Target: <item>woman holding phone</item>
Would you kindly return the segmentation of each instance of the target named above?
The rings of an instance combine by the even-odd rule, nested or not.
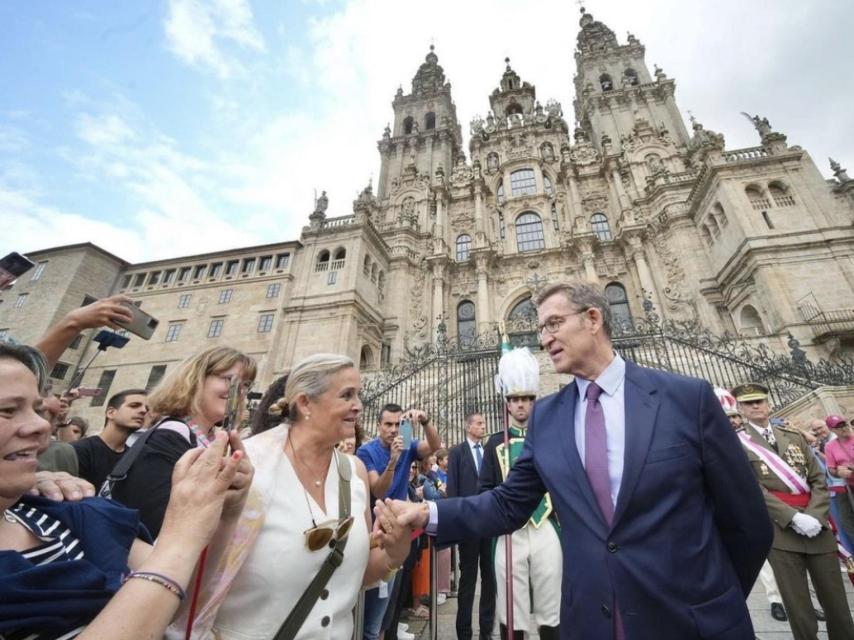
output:
[[[230,390],[234,381],[238,381],[241,387],[240,406],[245,404],[242,400],[253,382],[256,374],[256,363],[252,358],[230,347],[216,346],[205,350],[186,360],[166,376],[148,397],[149,410],[157,422],[144,442],[139,442],[135,446],[143,445],[143,449],[131,466],[126,479],[116,482],[112,490],[112,497],[126,506],[138,509],[143,523],[156,539],[160,530],[171,486],[171,474],[177,460],[187,451],[196,447],[208,447],[214,436],[216,425],[226,418]],[[235,489],[241,489],[251,484],[252,466],[245,458],[235,478]],[[236,509],[242,509],[242,505],[231,505]]]

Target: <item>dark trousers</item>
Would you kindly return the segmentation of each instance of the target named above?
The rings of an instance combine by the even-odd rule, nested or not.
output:
[[[846,492],[840,493],[836,495],[836,502],[839,515],[839,520],[837,524],[842,530],[850,541],[854,544],[854,495],[850,486]]]
[[[479,632],[481,638],[490,638],[494,624],[496,593],[496,585],[493,564],[492,542],[489,538],[459,542],[458,549],[460,572],[458,595],[458,608],[456,620],[456,631],[458,640],[470,640],[472,636],[472,611],[479,567],[481,576],[481,589],[479,607]]]
[[[828,636],[829,640],[849,640],[854,638],[854,626],[848,606],[838,560],[835,553],[805,554],[772,549],[769,557],[789,620],[790,627],[795,640],[813,640],[817,639],[818,625],[810,596],[807,578],[808,573],[814,587],[818,601],[825,613]]]

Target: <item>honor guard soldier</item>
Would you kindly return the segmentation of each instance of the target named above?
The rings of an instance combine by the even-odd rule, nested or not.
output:
[[[848,606],[837,557],[837,543],[828,521],[830,500],[823,471],[812,453],[806,440],[799,430],[771,424],[767,388],[758,383],[747,383],[733,389],[740,411],[746,420],[744,430],[738,433],[764,494],[775,534],[769,557],[789,619],[789,623],[795,640],[816,640],[818,628],[807,579],[808,574],[826,616],[828,640],[851,640],[854,636],[854,626]]]
[[[521,639],[536,630],[541,640],[558,640],[559,634],[562,557],[559,526],[549,494],[545,495],[524,527],[507,536],[498,537],[494,556],[498,598],[497,608],[502,640],[507,638],[506,626],[512,618],[513,639]],[[539,364],[527,348],[508,351],[501,358],[498,377],[509,416],[507,447],[504,433],[500,432],[490,436],[484,450],[484,460],[480,476],[480,490],[485,491],[502,483],[521,452],[525,440],[528,418],[539,390]],[[513,606],[512,616],[508,615],[506,592],[502,586],[508,578],[505,557],[505,542],[512,538],[512,563],[510,578],[512,582]]]

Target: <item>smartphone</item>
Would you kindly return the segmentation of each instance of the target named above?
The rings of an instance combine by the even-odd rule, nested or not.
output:
[[[399,434],[403,440],[403,450],[406,451],[410,448],[413,436],[413,427],[412,423],[408,418],[401,421],[399,429]]]
[[[231,378],[228,397],[226,405],[226,413],[222,422],[223,429],[227,431],[231,431],[235,429],[239,420],[241,395],[243,383],[241,377],[234,374]]]
[[[79,397],[95,397],[101,394],[101,388],[85,387],[80,387],[77,389]]]
[[[138,307],[131,303],[125,303],[132,313],[133,317],[132,322],[116,321],[115,324],[146,340],[151,338],[159,323],[158,320],[143,311]]]
[[[0,289],[12,283],[21,275],[30,269],[35,266],[34,262],[16,252],[12,252],[0,259]]]

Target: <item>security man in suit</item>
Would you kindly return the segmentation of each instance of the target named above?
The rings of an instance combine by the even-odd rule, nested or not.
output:
[[[807,580],[808,573],[826,615],[829,640],[851,640],[854,636],[854,626],[848,606],[836,553],[837,543],[828,521],[830,501],[824,475],[806,440],[799,430],[770,424],[769,416],[768,389],[761,384],[747,383],[733,389],[740,411],[747,421],[739,435],[755,474],[761,486],[774,527],[774,540],[769,556],[789,619],[789,623],[795,640],[817,640],[818,627]]]
[[[470,640],[472,636],[472,613],[479,566],[481,578],[481,589],[479,607],[479,635],[482,640],[491,638],[494,622],[496,590],[495,576],[492,565],[492,544],[490,538],[474,538],[458,542],[460,574],[456,623],[456,631],[458,640]],[[486,432],[484,417],[478,413],[470,413],[466,418],[467,438],[451,449],[448,456],[448,469],[447,494],[448,498],[470,496],[478,494],[478,478],[483,462],[483,446],[481,442]]]
[[[508,618],[505,583],[507,575],[505,544],[512,539],[512,569],[510,573],[513,586],[513,640],[523,640],[525,634],[537,629],[540,640],[558,640],[559,634],[562,553],[560,539],[560,528],[550,497],[546,494],[526,524],[509,536],[502,536],[497,539],[494,557],[496,581],[498,588],[497,614],[503,640],[507,638],[506,627]],[[509,419],[507,445],[503,431],[491,435],[485,447],[484,462],[480,475],[480,491],[490,490],[503,482],[522,450],[527,430],[528,419],[539,389],[539,364],[527,348],[511,350],[502,356],[499,368]]]

